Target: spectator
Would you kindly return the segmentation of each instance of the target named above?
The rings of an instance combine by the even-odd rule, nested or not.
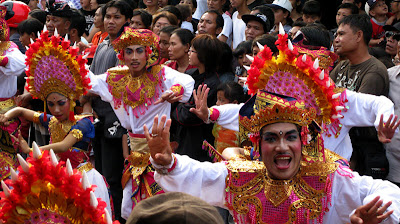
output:
[[[229,15],[228,15],[223,12],[223,7],[226,1],[227,0],[207,0],[208,9],[218,11],[219,14],[221,14],[224,21],[223,24],[224,24],[221,32],[217,37],[220,41],[228,43],[230,46],[232,42],[232,20]]]
[[[276,40],[277,42],[277,38],[275,35],[269,34],[265,34],[263,35],[258,37],[254,39],[254,40],[252,43],[252,53],[254,58],[260,51],[259,47],[257,43],[261,44],[261,46],[265,46],[269,47],[273,54],[274,55],[278,54],[278,50],[275,44]]]
[[[81,0],[81,4],[82,8],[78,10],[85,16],[86,24],[85,31],[84,33],[86,37],[89,36],[89,33],[92,26],[94,22],[94,18],[96,11],[97,8],[91,8],[90,1],[91,0]]]
[[[170,37],[169,42],[169,46],[168,51],[169,59],[174,61],[166,65],[178,71],[183,73],[190,69],[195,68],[195,67],[190,64],[189,63],[189,56],[188,54],[191,42],[193,40],[194,36],[189,30],[184,29],[180,28],[182,29],[177,29],[173,31]]]
[[[336,23],[338,27],[340,22],[340,20],[349,15],[355,14],[359,14],[359,10],[357,6],[351,3],[346,3],[339,5],[339,6],[337,10],[336,19]],[[335,32],[336,34],[337,28],[335,28],[330,31],[334,34]]]
[[[162,12],[166,11],[171,13],[176,16],[176,17],[178,21],[178,26],[180,26],[182,22],[182,16],[181,11],[177,8],[175,8],[177,7],[172,5],[168,5],[158,10],[158,12]]]
[[[158,13],[153,16],[152,29],[152,30],[155,34],[160,35],[160,31],[163,27],[168,26],[178,26],[178,21],[177,17],[173,14],[167,11],[163,11]]]
[[[190,5],[186,4],[180,4],[175,7],[178,9],[179,9],[182,15],[182,17],[181,28],[186,29],[194,33],[194,30],[192,22],[191,24],[192,19],[191,8],[190,10]]]
[[[47,6],[48,15],[47,16],[46,22],[46,26],[50,36],[54,36],[55,29],[57,29],[58,34],[63,37],[67,34],[69,29],[70,23],[69,19],[70,19],[72,15],[72,11],[67,2],[55,2],[55,0],[50,0],[46,2]]]
[[[197,1],[195,0],[181,0],[179,4],[187,4],[191,6],[191,10],[192,14],[193,16],[193,14],[196,10],[197,6]]]
[[[290,1],[292,5],[291,17],[294,22],[302,20],[302,10],[304,2],[305,1],[299,0],[290,0]]]
[[[303,14],[302,17],[304,22],[305,22],[308,24],[315,23],[313,22],[320,21],[321,17],[321,7],[319,2],[315,0],[310,0],[312,1],[307,1],[304,5],[302,10]]]
[[[246,23],[246,27],[245,32],[246,40],[253,40],[257,37],[262,35],[268,32],[271,28],[267,19],[266,15],[259,13],[253,15],[252,14],[244,15],[243,14],[242,20]]]
[[[220,34],[222,30],[224,25],[224,21],[221,15],[218,11],[212,10],[208,10],[210,11],[207,11],[202,15],[200,20],[198,24],[197,30],[199,35],[202,34],[208,34],[213,36],[216,37]]]
[[[342,0],[342,4],[349,3],[356,5],[359,9],[359,14],[365,14],[365,12],[363,8],[362,9],[363,3],[363,1],[361,0]]]
[[[47,23],[46,22],[46,18],[47,16],[46,12],[40,9],[36,9],[34,10],[29,12],[27,20],[28,19],[33,18],[37,19],[43,24]]]
[[[369,44],[371,46],[376,46],[380,44],[384,39],[384,36],[385,32],[383,28],[383,27],[388,19],[387,17],[388,9],[388,8],[384,0],[368,0],[365,6],[366,12],[370,15],[373,31],[371,36],[372,36],[371,40]]]
[[[29,46],[30,42],[31,44],[31,39],[34,40],[39,37],[37,37],[37,33],[40,33],[43,29],[43,25],[39,20],[32,18],[33,19],[28,19],[21,22],[18,26],[18,31],[20,35],[20,37],[19,39],[22,44],[24,47]]]
[[[239,44],[235,50],[233,50],[233,55],[235,58],[238,64],[235,69],[235,75],[238,77],[245,77],[247,76],[246,69],[245,70],[243,66],[249,66],[251,65],[251,61],[245,56],[248,55],[252,55],[252,42],[254,41],[249,40],[248,41],[244,41]],[[242,85],[245,83],[242,81],[241,81],[238,83]]]
[[[259,13],[263,14],[267,17],[267,21],[269,24],[270,29],[265,32],[269,32],[272,27],[273,27],[275,23],[274,12],[271,8],[265,5],[261,5],[263,6],[258,6],[254,7],[250,14],[254,14],[252,15]]]
[[[97,46],[98,45],[108,36],[108,34],[105,30],[104,25],[104,18],[102,12],[103,7],[105,7],[105,5],[101,4],[100,6],[99,4],[95,14],[94,21],[94,26],[99,29],[100,29],[100,31],[96,33],[92,39],[92,44]]]
[[[136,9],[133,11],[133,15],[130,22],[130,27],[136,29],[150,29],[151,27],[152,19],[152,15],[145,10],[143,9]]]
[[[71,44],[78,44],[83,40],[85,39],[81,37],[84,35],[85,29],[85,18],[84,16],[79,10],[75,9],[71,9],[71,16],[68,20],[70,25],[69,24],[68,31],[68,35],[69,39],[71,42]],[[86,41],[84,44],[88,44]]]
[[[400,23],[397,23],[392,26],[390,25],[385,25],[384,28],[385,32],[386,42],[385,52],[390,55],[390,56],[393,61],[398,52],[398,43],[400,40]]]
[[[235,77],[235,75],[233,71],[233,55],[231,47],[226,43],[222,42],[222,52],[220,62],[218,66],[217,67],[217,72],[218,72],[221,83],[224,83],[230,81],[234,81]]]
[[[160,53],[159,58],[160,56],[160,64],[163,64],[169,60],[169,56],[168,49],[170,45],[170,42],[169,44],[171,33],[175,30],[179,28],[176,26],[166,26],[161,29],[159,36],[160,40],[159,41]]]
[[[389,82],[386,68],[380,61],[373,57],[368,52],[368,46],[372,32],[372,27],[370,18],[366,15],[349,15],[341,20],[334,43],[335,52],[340,56],[348,59],[340,62],[331,72],[330,76],[337,86],[349,89],[356,92],[367,93],[375,95],[382,95],[387,96],[389,89]],[[377,177],[385,178],[385,164],[387,164],[382,144],[378,141],[375,128],[359,128],[351,130],[350,134],[354,151],[352,159],[356,165],[355,170],[363,174],[367,174],[372,175],[372,168],[376,178]],[[380,164],[376,163],[372,166],[370,155],[375,154],[378,161],[383,162]]]
[[[276,0],[271,4],[266,5],[270,7],[273,9],[274,13],[274,20],[275,24],[273,28],[272,27],[271,32],[277,34],[279,31],[279,23],[282,23],[285,33],[288,33],[292,26],[293,21],[290,18],[290,14],[292,10],[292,5],[289,0]]]
[[[158,3],[159,8],[162,8],[168,5],[171,5],[171,0],[159,0]]]
[[[246,25],[242,19],[242,16],[246,14],[250,14],[251,10],[247,7],[246,0],[232,0],[231,3],[232,8],[236,8],[238,10],[237,11],[233,13],[232,17],[233,29],[233,36],[232,49],[235,49],[239,44],[240,43],[245,40],[245,31]]]
[[[152,15],[156,14],[159,8],[158,4],[158,0],[147,0],[142,2],[144,3],[146,7],[146,11],[147,11]]]
[[[288,33],[289,37],[293,40],[295,37],[298,31],[303,27],[307,25],[305,22],[301,21],[298,21],[294,22],[292,27]]]
[[[30,11],[32,11],[36,9],[40,9],[39,8],[38,6],[39,2],[38,0],[29,0],[28,4],[27,4],[30,9]]]
[[[255,7],[265,5],[266,3],[266,1],[264,0],[248,0],[247,3],[248,8],[251,10],[253,10]]]
[[[400,2],[395,0],[393,0],[392,2],[391,0],[390,7],[392,15],[386,22],[386,25],[393,25],[400,21]]]

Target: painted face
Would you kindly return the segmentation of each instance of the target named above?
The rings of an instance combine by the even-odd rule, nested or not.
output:
[[[176,34],[172,34],[169,40],[169,44],[168,53],[170,59],[173,60],[177,60],[181,58],[186,57],[188,54],[189,46],[188,44],[184,45],[182,43],[180,39]]]
[[[217,26],[216,21],[217,15],[214,13],[204,13],[201,17],[198,24],[198,34],[211,34],[209,35],[216,36],[217,34]]]
[[[349,15],[351,15],[351,9],[347,8],[343,8],[339,9],[336,15],[336,22],[338,26],[339,24],[339,22],[345,17]]]
[[[253,20],[254,21],[250,21],[246,24],[245,33],[246,40],[254,40],[255,38],[264,34],[264,29],[262,24],[258,22]]]
[[[47,15],[46,20],[46,25],[47,29],[49,32],[49,36],[53,36],[54,34],[55,28],[57,28],[57,30],[60,36],[64,37],[68,32],[68,30],[70,22],[65,19],[65,18],[49,15]]]
[[[118,33],[122,27],[127,21],[126,17],[120,13],[119,9],[114,7],[109,7],[108,9],[107,7],[106,13],[104,19],[104,24],[105,30],[110,36],[115,37],[119,34]]]
[[[217,100],[216,105],[218,106],[230,103],[229,100],[225,98],[225,92],[221,90],[217,92]]]
[[[146,51],[144,46],[140,45],[132,45],[127,47],[124,50],[124,61],[125,63],[128,67],[131,73],[135,77],[139,76],[144,72],[147,61]]]
[[[170,37],[167,33],[161,32],[159,36],[160,38],[160,56],[161,58],[165,58],[169,59],[169,49],[170,45],[169,40],[170,42]]]
[[[142,23],[142,19],[140,15],[136,15],[131,18],[130,27],[136,29],[146,29],[146,28],[143,22]]]
[[[338,29],[336,33],[336,36],[334,40],[334,47],[335,53],[336,53],[341,56],[345,56],[350,53],[354,51],[357,47],[356,42],[357,36],[357,32],[353,32],[349,25],[345,25],[341,24]]]
[[[63,121],[67,120],[69,116],[70,106],[70,102],[68,98],[58,93],[52,93],[50,94],[49,94],[46,100],[47,100],[47,105],[51,114],[56,117],[58,121]]]
[[[273,179],[288,180],[295,176],[299,170],[302,155],[301,152],[302,145],[301,147],[300,135],[295,124],[290,123],[276,123],[265,126],[262,130],[260,151],[262,159],[267,169],[269,177]]]
[[[98,8],[95,13],[94,19],[94,23],[95,27],[100,28],[100,27],[104,27],[104,23],[102,15],[101,8]]]
[[[189,50],[189,64],[195,66],[199,67],[199,66],[201,63],[198,58],[197,53],[197,52],[192,45],[191,48]]]
[[[168,20],[168,19],[164,17],[160,17],[156,22],[154,25],[153,30],[154,33],[158,35],[160,35],[160,31],[163,27],[170,26],[171,24]]]

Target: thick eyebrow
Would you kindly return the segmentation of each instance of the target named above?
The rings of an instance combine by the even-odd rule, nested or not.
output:
[[[265,136],[269,135],[274,136],[278,136],[278,133],[272,132],[266,132],[262,135]],[[285,135],[288,135],[293,134],[299,132],[295,129],[291,130],[285,133]]]

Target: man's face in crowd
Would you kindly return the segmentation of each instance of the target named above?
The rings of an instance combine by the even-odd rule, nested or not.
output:
[[[103,20],[101,8],[98,8],[95,13],[94,19],[94,23],[95,27],[100,28],[100,27],[104,28],[104,22]]]
[[[394,13],[394,14],[399,12],[400,10],[400,2],[396,0],[392,0],[390,4],[391,5],[390,9],[391,7],[391,12]]]
[[[308,24],[313,23],[316,21],[320,20],[320,17],[316,15],[312,15],[304,14],[302,16],[303,21]]]
[[[130,27],[136,29],[144,29],[146,28],[143,22],[142,23],[142,19],[140,15],[136,15],[131,18]]]
[[[204,13],[201,17],[198,24],[198,34],[209,34],[215,36],[217,36],[221,31],[219,27],[217,30],[217,26],[216,21],[217,15],[214,13],[210,13],[206,12],[208,13]]]
[[[245,33],[246,40],[253,40],[257,37],[262,35],[266,32],[264,32],[263,24],[260,23],[260,22],[253,20],[251,20],[246,24]]]
[[[218,11],[222,10],[223,5],[225,4],[225,0],[207,0],[207,5],[209,10],[214,10]]]
[[[57,16],[47,15],[46,21],[46,25],[47,29],[49,32],[49,36],[53,36],[55,30],[56,28],[60,36],[64,37],[68,32],[69,26],[70,26],[70,22],[65,18],[59,17]]]
[[[262,128],[260,151],[261,151],[261,157],[267,169],[269,177],[273,179],[286,180],[293,178],[298,173],[302,156],[301,149],[302,148],[300,139],[300,135],[295,124],[291,123],[274,123],[266,126]]]
[[[115,38],[122,27],[127,21],[126,17],[120,13],[119,9],[114,7],[110,7],[106,9],[106,13],[104,19],[104,23],[105,31],[111,36]]]
[[[396,56],[397,52],[398,43],[400,39],[400,33],[397,31],[387,31],[386,34],[386,40],[387,40],[385,49],[386,53],[387,53],[392,57]]]
[[[347,16],[350,15],[351,15],[351,9],[347,8],[343,8],[339,9],[336,15],[336,22],[338,26],[339,24],[339,23],[341,20],[342,19]]]
[[[350,53],[351,53],[356,50],[358,46],[356,43],[359,34],[359,32],[363,32],[361,31],[355,32],[351,29],[349,25],[345,24],[341,24],[338,29],[336,33],[336,36],[334,40],[334,47],[335,53],[336,53],[340,56],[345,56]]]

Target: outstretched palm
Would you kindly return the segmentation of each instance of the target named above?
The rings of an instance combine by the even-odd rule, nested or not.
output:
[[[206,87],[208,86],[206,84],[204,85],[199,85],[199,86],[196,93],[196,90],[193,90],[193,95],[195,102],[196,107],[194,108],[190,108],[190,112],[194,113],[197,116],[204,121],[207,121],[208,119],[208,112],[207,99],[208,93],[210,89]]]

